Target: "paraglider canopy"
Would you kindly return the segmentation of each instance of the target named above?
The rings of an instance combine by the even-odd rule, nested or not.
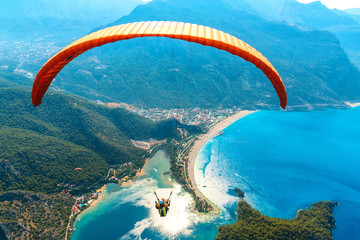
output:
[[[75,41],[63,49],[46,62],[43,67],[39,70],[34,82],[32,92],[32,102],[35,107],[41,104],[42,99],[54,78],[61,70],[65,65],[84,52],[96,47],[109,43],[129,39],[141,37],[165,37],[183,40],[193,42],[227,51],[232,54],[240,57],[252,63],[257,67],[262,70],[271,82],[279,97],[281,107],[285,108],[287,104],[287,97],[285,87],[281,78],[276,70],[272,65],[262,54],[246,43],[239,39],[231,35],[218,30],[200,25],[180,22],[160,21],[149,21],[143,22],[128,23],[103,29],[88,35]]]

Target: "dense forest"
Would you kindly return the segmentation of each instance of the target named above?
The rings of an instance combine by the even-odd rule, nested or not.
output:
[[[121,123],[113,123],[105,114],[112,115],[116,110],[101,107],[83,100],[59,94],[51,95],[49,101],[44,107],[36,108],[32,107],[29,98],[30,92],[22,89],[10,88],[0,88],[0,100],[2,107],[0,111],[0,141],[2,146],[0,166],[1,175],[0,180],[0,192],[11,190],[29,190],[38,192],[51,193],[59,192],[61,187],[56,185],[66,183],[76,184],[81,188],[104,178],[107,170],[111,164],[128,162],[138,158],[144,158],[146,152],[133,146],[128,135],[121,130],[125,127],[128,132],[137,131],[144,134],[143,138],[150,137],[150,130],[144,132],[142,129],[154,127],[156,123],[140,118],[136,122],[136,117],[132,118],[126,114]],[[81,171],[75,171],[75,168],[81,168]]]
[[[148,155],[147,151],[133,146],[131,139],[137,140],[174,138],[178,135],[177,128],[183,128],[190,132],[199,130],[190,126],[185,126],[174,120],[170,120],[157,123],[119,108],[109,108],[102,105],[90,103],[86,100],[57,93],[49,94],[49,99],[41,106],[35,109],[31,104],[29,91],[19,88],[0,88],[0,103],[2,107],[0,111],[0,141],[2,148],[0,155],[0,193],[9,190],[25,190],[48,193],[58,193],[61,189],[63,184],[69,183],[77,185],[76,192],[83,191],[96,181],[101,181],[111,165],[126,163],[139,159],[143,159]],[[81,171],[74,170],[81,167]]]
[[[329,201],[323,202],[318,202],[312,205],[311,209],[305,210],[299,210],[297,216],[293,219],[288,220],[265,216],[250,206],[245,200],[241,200],[238,204],[237,214],[238,212],[237,222],[231,225],[226,225],[219,227],[219,233],[216,238],[218,240],[238,240],[245,239],[243,240],[278,239],[286,240],[293,239],[300,239],[327,240],[333,239],[331,232],[334,227],[335,229],[335,221],[332,214],[332,210],[335,204]]]

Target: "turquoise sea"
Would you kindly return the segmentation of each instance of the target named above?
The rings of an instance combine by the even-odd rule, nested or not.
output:
[[[120,187],[115,184],[109,184],[106,189],[106,194],[102,200],[96,206],[77,218],[75,226],[76,229],[72,236],[72,240],[87,239],[194,239],[195,236],[198,239],[210,239],[215,237],[217,232],[216,224],[214,224],[217,220],[207,216],[198,216],[192,212],[193,202],[191,196],[183,191],[180,186],[172,181],[169,175],[162,174],[170,169],[169,159],[163,151],[159,151],[155,155],[148,163],[145,169],[146,175],[137,180],[131,187]],[[173,192],[171,199],[171,207],[167,217],[161,218],[155,207],[155,199],[154,191],[156,191],[159,197],[167,198],[172,190]]]
[[[245,191],[245,199],[253,206],[264,214],[274,217],[293,218],[298,209],[309,208],[314,202],[324,200],[338,201],[341,205],[334,209],[336,228],[333,233],[335,239],[360,239],[360,177],[360,107],[344,110],[335,110],[304,112],[261,111],[244,117],[224,130],[224,134],[211,140],[204,146],[197,159],[195,170],[195,174],[199,187],[205,195],[222,209],[222,214],[217,217],[196,215],[191,212],[192,202],[190,196],[182,191],[179,185],[175,184],[167,176],[161,175],[169,165],[165,154],[160,152],[151,160],[146,169],[147,175],[128,188],[120,188],[115,185],[109,185],[104,200],[93,209],[80,217],[72,239],[214,239],[217,231],[216,225],[234,222],[236,218],[236,204],[238,200],[233,189],[237,187]],[[154,208],[154,190],[165,196],[172,190],[174,191],[173,205],[167,218],[160,218]]]

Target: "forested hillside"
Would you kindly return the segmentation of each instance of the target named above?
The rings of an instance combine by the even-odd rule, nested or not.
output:
[[[218,236],[215,238],[218,240],[245,240],[254,239],[258,240],[262,239],[266,240],[271,239],[305,239],[328,240],[333,239],[331,232],[334,227],[335,229],[335,221],[331,211],[335,205],[329,201],[323,202],[318,202],[312,205],[310,209],[306,210],[299,210],[297,216],[293,219],[288,220],[286,219],[273,218],[262,215],[259,211],[252,208],[245,200],[241,200],[238,205],[238,218],[237,222],[231,225],[225,225],[220,227]]]
[[[143,157],[147,153],[142,150],[136,148],[130,143],[130,138],[126,135],[111,122],[103,116],[97,110],[101,111],[101,107],[80,99],[59,94],[51,94],[49,103],[41,108],[34,108],[30,102],[30,92],[20,88],[0,88],[0,99],[2,107],[0,111],[1,132],[0,139],[2,148],[0,162],[1,166],[0,191],[15,190],[29,190],[38,192],[53,193],[60,192],[61,188],[58,184],[69,183],[77,185],[82,190],[89,187],[90,183],[103,180],[105,174],[110,165],[132,161]],[[125,129],[127,125],[135,126],[152,127],[153,123],[140,118],[139,121],[134,120],[134,124],[125,123]],[[79,167],[84,171],[75,171]],[[130,117],[124,119],[133,121]]]
[[[131,113],[126,110],[117,108],[110,108],[97,104],[90,103],[86,100],[57,93],[50,93],[46,102],[38,108],[33,107],[30,100],[30,91],[21,88],[3,87],[1,85],[11,85],[11,84],[3,80],[0,87],[0,103],[2,107],[0,111],[0,144],[2,148],[0,155],[0,192],[11,190],[29,190],[38,192],[55,193],[60,191],[61,187],[56,186],[61,183],[71,183],[77,185],[80,192],[92,184],[103,179],[110,165],[126,163],[132,161],[142,161],[149,153],[132,145],[131,140],[146,140],[152,138],[158,139],[173,138],[177,134],[176,127],[186,128],[190,132],[199,131],[199,129],[185,126],[173,120],[157,123]],[[82,171],[75,171],[75,168],[82,168]]]

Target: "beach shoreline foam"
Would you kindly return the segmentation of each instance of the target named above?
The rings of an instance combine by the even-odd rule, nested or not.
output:
[[[212,202],[205,196],[203,195],[197,186],[195,179],[195,168],[194,170],[196,160],[198,155],[203,147],[208,141],[217,136],[224,129],[240,119],[257,111],[243,110],[217,123],[205,134],[199,137],[194,143],[192,147],[189,152],[188,159],[188,169],[189,179],[191,183],[192,188],[196,196],[204,199],[213,207],[213,211],[210,213],[216,214],[220,214],[220,209]]]

